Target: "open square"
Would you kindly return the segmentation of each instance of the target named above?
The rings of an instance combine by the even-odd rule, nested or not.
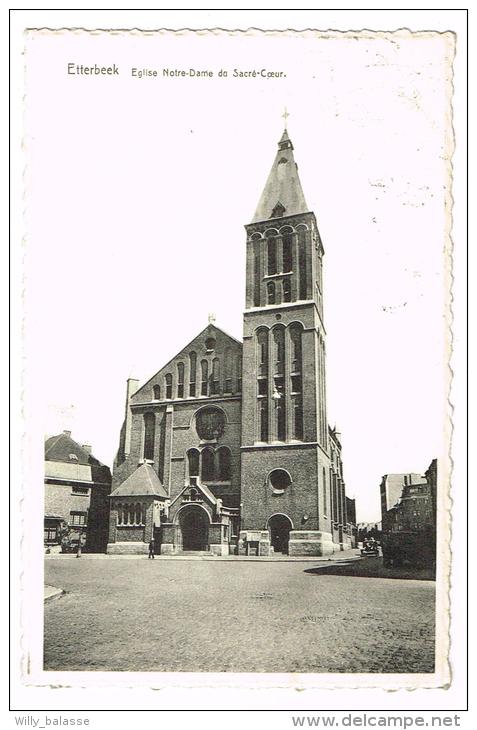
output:
[[[329,574],[334,561],[273,562],[220,560],[148,560],[144,558],[60,559],[45,560],[45,583],[64,589],[67,594],[45,605],[44,670],[95,671],[358,673],[425,673],[434,671],[434,637],[435,585],[432,581],[392,579]]]

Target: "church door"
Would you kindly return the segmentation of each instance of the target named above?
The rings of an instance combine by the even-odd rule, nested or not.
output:
[[[275,553],[288,554],[289,533],[292,528],[292,524],[289,518],[286,515],[278,514],[271,517],[268,522],[268,526],[270,533],[270,541]]]
[[[181,512],[180,517],[180,524],[182,536],[182,550],[187,551],[206,551],[208,548],[208,526],[207,517],[204,511],[200,508],[189,507]]]

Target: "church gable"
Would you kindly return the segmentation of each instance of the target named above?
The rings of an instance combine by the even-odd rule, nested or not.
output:
[[[178,509],[181,505],[191,503],[199,504],[204,503],[208,506],[214,509],[218,506],[219,501],[207,487],[198,480],[194,478],[190,484],[186,485],[183,489],[171,502],[171,509]]]
[[[135,404],[176,400],[191,398],[215,397],[225,395],[236,395],[241,393],[242,344],[213,324],[210,324],[132,396],[131,402]]]

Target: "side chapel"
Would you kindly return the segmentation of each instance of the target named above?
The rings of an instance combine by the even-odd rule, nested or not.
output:
[[[113,472],[107,553],[147,553],[149,541],[154,537],[157,552],[168,554],[195,551],[218,555],[253,554],[326,555],[350,545],[353,531],[348,519],[339,434],[328,426],[326,406],[325,334],[323,315],[323,246],[314,213],[308,210],[298,174],[293,145],[285,129],[252,222],[246,225],[246,293],[243,344],[211,323],[141,387],[134,378],[127,381],[125,416]]]

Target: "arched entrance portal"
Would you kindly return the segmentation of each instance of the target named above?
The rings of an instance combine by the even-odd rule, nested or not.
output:
[[[208,520],[205,511],[199,507],[190,506],[182,510],[179,515],[179,523],[181,531],[182,543],[182,550],[187,551],[206,551],[208,548]]]
[[[270,541],[275,553],[288,554],[289,533],[293,528],[291,521],[285,514],[275,514],[268,521],[268,528],[270,532]]]

